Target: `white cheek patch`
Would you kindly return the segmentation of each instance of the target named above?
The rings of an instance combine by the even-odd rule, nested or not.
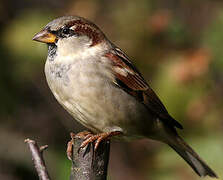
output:
[[[78,37],[73,36],[71,37],[59,39],[57,43],[56,44],[58,48],[58,53],[64,56],[69,56],[81,53],[87,50],[89,47],[91,43],[91,40],[86,36],[84,36]]]
[[[90,46],[92,43],[91,39],[90,39],[86,36],[81,36],[77,37],[71,37],[67,38],[59,39],[57,43],[56,42],[57,48],[57,56],[55,60],[59,62],[71,62],[75,63],[77,60],[86,59],[90,59],[88,60],[94,59],[101,60],[101,57],[107,49],[109,47],[104,43],[99,43],[99,44],[94,46]]]

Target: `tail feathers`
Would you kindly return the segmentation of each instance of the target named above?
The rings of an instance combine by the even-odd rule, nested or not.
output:
[[[214,178],[218,178],[218,177],[214,171],[202,160],[199,156],[183,139],[178,136],[177,135],[176,141],[173,143],[168,143],[170,147],[171,147],[187,162],[199,176],[203,177],[208,175],[209,176]]]

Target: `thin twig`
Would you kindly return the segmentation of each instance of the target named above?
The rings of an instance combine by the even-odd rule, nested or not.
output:
[[[42,155],[43,150],[44,150],[48,147],[47,145],[39,147],[35,141],[33,140],[27,139],[26,138],[25,143],[27,143],[32,155],[32,158],[36,169],[40,180],[50,180],[50,178]]]

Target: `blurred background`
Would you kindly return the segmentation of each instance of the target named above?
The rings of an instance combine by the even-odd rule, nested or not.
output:
[[[139,1],[131,0],[61,0],[0,0],[0,55],[1,59],[0,86],[0,179],[9,180],[38,179],[31,160],[31,156],[23,140],[28,137],[35,140],[41,145],[49,144],[49,148],[44,154],[48,169],[52,179],[59,180],[69,178],[71,164],[65,155],[66,145],[71,131],[78,132],[84,129],[58,104],[47,86],[43,70],[47,52],[46,45],[32,41],[32,37],[47,23],[56,17],[64,15],[77,15],[85,17],[96,23],[114,43],[126,52],[159,96],[172,116],[184,125],[184,129],[180,133],[185,139],[216,172],[219,176],[223,178],[223,160],[222,156],[223,150],[223,57],[223,1],[213,0],[143,0]],[[120,180],[124,179],[133,180],[198,180],[199,178],[179,156],[166,145],[152,141],[141,141],[132,142],[112,142],[109,170],[109,180]]]

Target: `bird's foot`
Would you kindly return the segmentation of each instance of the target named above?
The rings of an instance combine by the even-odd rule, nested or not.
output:
[[[73,147],[73,141],[75,137],[75,135],[72,131],[70,134],[71,139],[67,144],[67,151],[66,149],[67,158],[72,161]]]
[[[79,152],[80,149],[85,147],[90,143],[95,142],[94,146],[94,150],[96,151],[101,141],[109,139],[114,136],[122,134],[122,132],[118,131],[108,132],[97,134],[95,134],[95,135],[90,132],[86,131],[84,131],[75,135],[74,133],[70,132],[71,139],[67,144],[67,151],[66,149],[67,156],[69,160],[72,160],[73,148],[73,142],[75,138],[84,139],[84,140],[80,146],[79,150],[77,151]]]
[[[81,131],[83,132],[79,132],[79,133],[75,135],[75,138],[84,139],[84,140],[93,135],[91,132],[87,131]]]
[[[82,131],[84,132],[79,132],[79,133],[75,135],[72,131],[70,134],[71,140],[67,143],[67,147],[66,151],[67,157],[69,160],[72,160],[73,156],[72,158],[73,152],[73,142],[75,138],[84,139],[84,140],[88,138],[88,137],[92,135],[92,133],[87,131]]]
[[[109,139],[114,136],[122,134],[122,132],[118,131],[115,131],[111,132],[106,132],[94,135],[94,134],[87,132],[89,133],[87,133],[83,135],[87,135],[84,138],[84,140],[81,145],[80,148],[80,149],[85,147],[86,146],[90,143],[95,142],[94,149],[96,151],[101,141]],[[75,137],[79,137],[79,133],[80,134],[79,132]],[[84,137],[82,136],[83,134],[82,135],[81,133],[80,137]]]

